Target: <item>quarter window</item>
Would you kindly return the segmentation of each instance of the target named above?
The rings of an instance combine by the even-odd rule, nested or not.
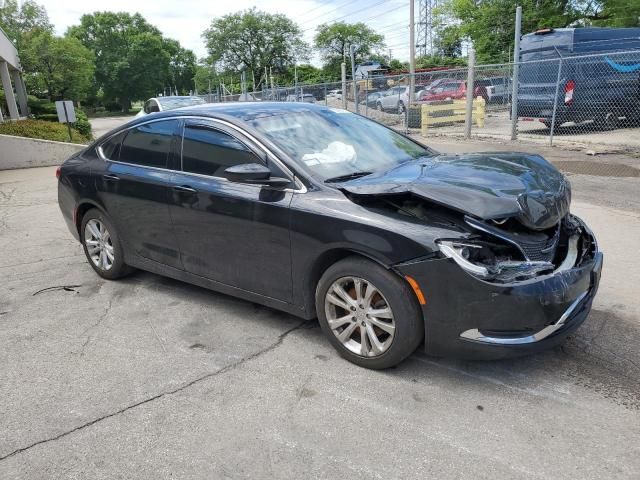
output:
[[[223,177],[224,170],[231,166],[249,163],[262,163],[259,158],[242,143],[226,133],[205,126],[187,126],[184,130],[182,153],[182,171],[212,176]]]
[[[171,151],[172,138],[176,130],[177,124],[177,120],[165,120],[141,125],[130,130],[122,143],[120,151],[119,160],[123,162],[139,165],[163,168],[167,167],[168,158]]]
[[[100,146],[102,153],[104,157],[110,160],[118,160],[119,155],[120,151],[120,147],[123,139],[126,134],[126,131],[118,134],[112,137]]]

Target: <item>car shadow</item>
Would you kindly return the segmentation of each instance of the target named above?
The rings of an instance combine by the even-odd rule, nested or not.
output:
[[[638,350],[630,341],[638,336],[637,326],[625,321],[606,311],[593,310],[584,325],[561,346],[530,356],[509,359],[485,361],[471,361],[431,357],[423,352],[423,346],[397,367],[377,372],[381,375],[411,381],[429,382],[434,377],[454,377],[457,383],[462,382],[470,388],[479,388],[487,384],[497,385],[511,390],[552,397],[563,395],[552,388],[561,380],[590,390],[627,408],[640,409],[640,361]],[[231,316],[236,327],[245,330],[266,328],[285,332],[303,320],[284,312],[204,288],[147,272],[139,271],[120,281],[131,286],[143,285],[147,288],[171,293],[179,304],[210,308],[213,316],[207,322],[193,321],[183,328],[181,335],[194,351],[212,352],[216,345],[209,345],[207,339],[211,334],[211,321],[215,327],[216,318]],[[346,363],[328,344],[315,318],[305,325],[304,339],[312,344],[326,345],[327,356]],[[317,354],[316,349],[309,348],[309,355]]]

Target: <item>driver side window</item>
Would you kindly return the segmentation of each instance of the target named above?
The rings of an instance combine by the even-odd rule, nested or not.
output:
[[[182,149],[182,170],[186,172],[219,177],[224,177],[224,170],[229,167],[241,164],[254,163],[264,164],[259,158],[241,142],[228,134],[210,127],[195,125],[186,125],[184,131]]]

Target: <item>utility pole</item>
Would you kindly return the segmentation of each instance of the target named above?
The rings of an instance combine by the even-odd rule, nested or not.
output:
[[[519,56],[521,31],[522,11],[522,7],[518,6],[516,10],[515,39],[514,40],[513,64],[512,83],[512,101],[511,118],[512,122],[511,129],[511,140],[517,140],[518,104],[518,98]]]
[[[392,49],[390,48],[389,47],[388,52],[389,63],[391,63],[392,59]]]
[[[466,95],[465,124],[465,131],[464,138],[468,140],[471,136],[471,133],[473,117],[472,115],[473,111],[474,78],[475,60],[475,51],[472,47],[468,53],[468,69]]]
[[[405,108],[407,108],[412,104],[414,99],[413,97],[415,86],[415,23],[414,14],[415,0],[409,0],[410,4],[410,33],[409,37],[410,43],[410,74],[408,104]]]
[[[359,114],[359,105],[358,98],[357,85],[355,73],[356,69],[355,64],[355,47],[352,43],[350,46],[351,72],[352,70],[353,93],[354,100],[355,104],[355,112]]]

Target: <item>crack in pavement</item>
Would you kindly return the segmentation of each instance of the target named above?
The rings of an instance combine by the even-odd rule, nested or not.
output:
[[[176,394],[210,378],[220,375],[239,367],[248,362],[272,351],[279,347],[287,336],[305,325],[308,321],[304,320],[280,334],[275,342],[264,348],[252,354],[242,358],[213,372],[206,374],[176,388],[171,390],[160,393],[111,413],[107,414],[52,437],[35,442],[27,446],[20,448],[0,457],[0,461],[3,461],[18,454],[22,453],[34,447],[61,439],[71,434],[84,429],[105,420],[119,415],[137,407],[154,401],[169,395]]]
[[[96,323],[88,327],[82,332],[81,337],[87,334],[87,337],[83,343],[81,348],[80,357],[84,357],[85,349],[90,342],[92,338],[92,333],[88,333],[94,331],[97,329],[110,313],[114,299],[110,298],[108,303],[102,315],[98,319]]]

